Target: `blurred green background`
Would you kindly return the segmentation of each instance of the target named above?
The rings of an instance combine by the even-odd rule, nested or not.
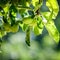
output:
[[[4,37],[1,39],[4,41],[1,46],[1,50],[3,51],[0,51],[0,60],[60,60],[60,41],[57,45],[54,41],[49,35],[46,29],[44,27],[43,33],[41,35],[37,36],[36,37],[32,31],[31,32],[31,46],[30,47],[26,45],[25,40],[25,34],[26,33],[22,32],[21,28],[19,32],[18,30],[18,32],[13,34],[14,33],[10,33],[8,34]],[[56,26],[60,33],[60,10],[57,17],[54,21]],[[60,1],[58,0],[59,5],[60,5]]]

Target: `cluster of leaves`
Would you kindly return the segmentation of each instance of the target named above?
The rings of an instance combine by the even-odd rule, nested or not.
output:
[[[49,33],[49,35],[53,37],[53,38],[58,44],[59,38],[59,33],[55,25],[53,20],[55,19],[57,15],[59,10],[59,6],[58,5],[57,0],[0,0],[0,38],[1,38],[7,34],[7,33],[12,32],[14,33],[18,31],[20,26],[24,32],[25,30],[26,34],[26,42],[30,47],[30,30],[33,30],[34,34],[37,35],[42,34],[43,28],[45,27]]]

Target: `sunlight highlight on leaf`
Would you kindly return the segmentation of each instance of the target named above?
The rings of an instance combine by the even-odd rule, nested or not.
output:
[[[57,44],[59,41],[59,33],[53,21],[51,20],[46,24],[45,25],[45,26],[49,34],[55,41]]]
[[[51,12],[52,18],[55,19],[57,15],[59,10],[59,6],[58,5],[57,0],[47,0],[46,4],[50,10]]]

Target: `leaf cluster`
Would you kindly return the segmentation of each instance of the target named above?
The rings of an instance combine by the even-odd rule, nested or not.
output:
[[[24,32],[25,30],[26,34],[26,42],[30,47],[30,30],[33,30],[34,34],[37,35],[42,34],[42,32],[44,28],[44,26],[47,30],[50,36],[58,43],[59,41],[59,33],[54,23],[54,19],[55,19],[59,11],[59,7],[57,1],[58,0],[0,0],[0,38],[1,38],[6,35],[6,34],[10,32],[14,33],[18,31],[20,26]]]

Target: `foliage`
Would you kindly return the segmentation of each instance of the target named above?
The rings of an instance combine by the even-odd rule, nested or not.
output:
[[[10,32],[14,33],[18,31],[20,26],[24,32],[25,30],[26,34],[26,42],[30,47],[30,30],[33,30],[34,34],[37,35],[42,34],[42,32],[44,28],[44,26],[47,30],[50,36],[54,37],[53,38],[56,42],[57,44],[59,41],[59,33],[54,23],[54,19],[56,19],[56,17],[59,11],[59,7],[57,1],[58,0],[0,0],[0,38],[1,38],[6,35],[6,34]]]

